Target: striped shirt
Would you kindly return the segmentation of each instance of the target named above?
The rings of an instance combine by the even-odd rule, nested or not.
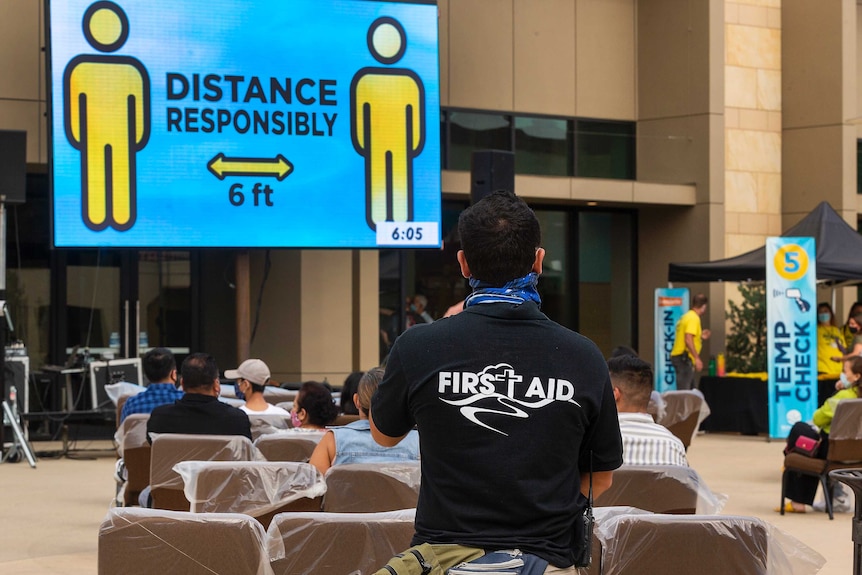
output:
[[[623,443],[623,457],[625,465],[667,465],[688,466],[684,447],[681,441],[676,437],[665,427],[654,422],[651,415],[643,413],[619,412],[618,417]]]

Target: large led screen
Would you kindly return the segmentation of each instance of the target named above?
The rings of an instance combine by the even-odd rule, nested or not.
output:
[[[50,0],[49,9],[51,104],[51,154],[54,244],[59,247],[317,247],[440,246],[440,141],[437,6],[429,3],[356,0]]]

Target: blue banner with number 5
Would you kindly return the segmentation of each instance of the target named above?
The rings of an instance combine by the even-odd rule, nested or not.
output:
[[[817,377],[816,264],[815,239],[810,237],[771,237],[766,241],[766,275],[769,414],[769,433],[772,438],[786,438],[793,424],[799,421],[810,421],[817,407],[818,383]]]

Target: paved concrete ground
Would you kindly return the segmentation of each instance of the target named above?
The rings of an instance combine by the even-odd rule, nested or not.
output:
[[[74,458],[41,458],[36,469],[31,469],[26,462],[0,465],[0,525],[3,530],[0,547],[0,573],[20,575],[64,574],[69,575],[91,575],[97,571],[97,538],[99,525],[111,501],[116,486],[113,479],[114,457],[106,441],[78,442]],[[838,514],[832,522],[824,513],[789,514],[782,517],[772,509],[780,502],[781,442],[767,442],[763,437],[720,435],[698,435],[689,451],[689,460],[712,489],[731,496],[723,513],[757,516],[801,540],[828,559],[821,575],[846,575],[852,572],[851,514]],[[58,448],[58,444],[34,443],[37,452]]]

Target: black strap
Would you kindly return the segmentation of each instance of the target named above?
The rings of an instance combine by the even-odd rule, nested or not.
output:
[[[419,563],[422,569],[422,575],[427,575],[431,573],[432,569],[432,565],[426,562],[426,561],[419,551],[415,549],[411,549],[410,553],[414,555]]]

